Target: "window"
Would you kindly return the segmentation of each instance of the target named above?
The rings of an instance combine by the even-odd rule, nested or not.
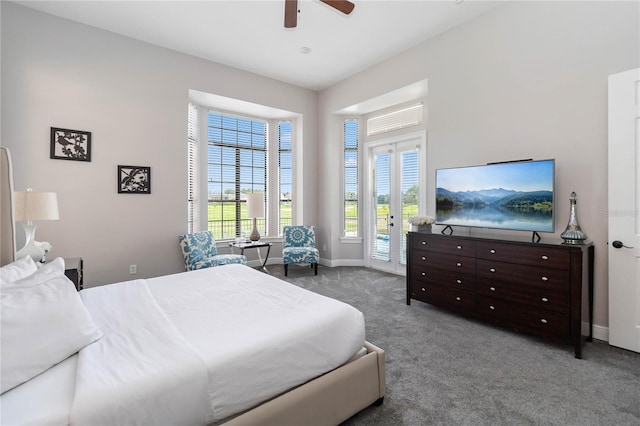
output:
[[[246,198],[244,194],[257,192],[266,193],[267,153],[267,121],[231,116],[209,111],[207,115],[207,137],[208,145],[207,155],[208,227],[216,239],[227,239],[239,236],[248,236],[253,228],[252,220],[246,216]],[[266,235],[266,219],[258,219],[257,226],[261,235]]]
[[[196,219],[197,205],[196,201],[197,199],[197,175],[196,171],[197,157],[197,108],[194,104],[190,103],[188,105],[188,133],[187,137],[188,149],[188,189],[187,193],[188,203],[188,233],[194,232],[194,227]]]
[[[292,140],[291,136],[292,128],[290,121],[281,121],[278,126],[278,158],[279,174],[278,178],[279,186],[279,205],[278,212],[279,216],[278,227],[278,235],[283,235],[283,228],[292,224]]]
[[[354,237],[358,236],[358,119],[346,119],[344,122],[343,139],[344,145],[344,222],[343,235],[347,237]]]

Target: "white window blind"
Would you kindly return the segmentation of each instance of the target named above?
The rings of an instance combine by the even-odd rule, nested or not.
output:
[[[281,121],[278,125],[278,154],[279,176],[279,214],[278,235],[283,235],[283,228],[292,224],[292,171],[292,125],[291,121]]]
[[[358,237],[358,127],[359,123],[357,119],[344,119],[343,136],[344,166],[344,205],[343,203],[344,212],[343,223],[344,221],[343,236],[350,237]]]
[[[267,121],[252,119],[218,113],[210,110],[207,115],[208,165],[208,228],[217,240],[246,236],[251,233],[253,221],[246,215],[246,194],[259,192],[266,194]],[[257,222],[258,230],[262,235],[267,235],[265,218],[259,218]]]
[[[188,105],[188,136],[187,140],[188,146],[188,201],[187,205],[188,213],[188,233],[194,232],[194,224],[196,219],[197,181],[197,111],[197,107],[190,102]]]
[[[419,104],[405,108],[372,117],[367,120],[367,135],[370,136],[416,125],[422,124],[423,120],[423,104]]]

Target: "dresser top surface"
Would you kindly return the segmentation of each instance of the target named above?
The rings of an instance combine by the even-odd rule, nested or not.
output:
[[[581,244],[570,244],[559,238],[543,238],[538,242],[532,241],[531,236],[518,236],[510,235],[506,236],[502,235],[484,235],[480,236],[460,235],[453,234],[449,235],[440,233],[431,233],[409,232],[419,238],[420,236],[424,235],[439,238],[464,239],[478,241],[488,241],[506,243],[515,243],[523,245],[528,245],[534,247],[557,247],[581,249],[587,248],[594,243],[588,239]]]

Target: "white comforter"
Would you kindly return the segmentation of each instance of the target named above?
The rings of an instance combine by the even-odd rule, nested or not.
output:
[[[79,352],[75,377],[75,391],[70,409],[69,423],[78,425],[187,424],[211,424],[240,413],[262,402],[343,364],[364,345],[364,318],[358,310],[341,302],[318,295],[241,265],[227,265],[219,267],[145,280],[139,280],[83,290],[81,295],[96,324],[104,332],[104,337]],[[32,398],[28,403],[32,407],[47,406]],[[25,393],[28,383],[14,390]]]

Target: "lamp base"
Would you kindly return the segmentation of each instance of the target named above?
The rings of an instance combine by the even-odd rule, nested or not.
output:
[[[26,243],[24,247],[17,251],[16,256],[17,259],[20,259],[26,256],[31,256],[35,262],[40,262],[44,258],[45,252],[43,249],[35,245],[35,238],[36,224],[24,224],[23,226],[25,231],[26,239]]]
[[[260,235],[257,229],[257,225],[256,218],[254,218],[253,221],[253,230],[250,236],[250,240],[253,241],[259,241],[260,239]]]

